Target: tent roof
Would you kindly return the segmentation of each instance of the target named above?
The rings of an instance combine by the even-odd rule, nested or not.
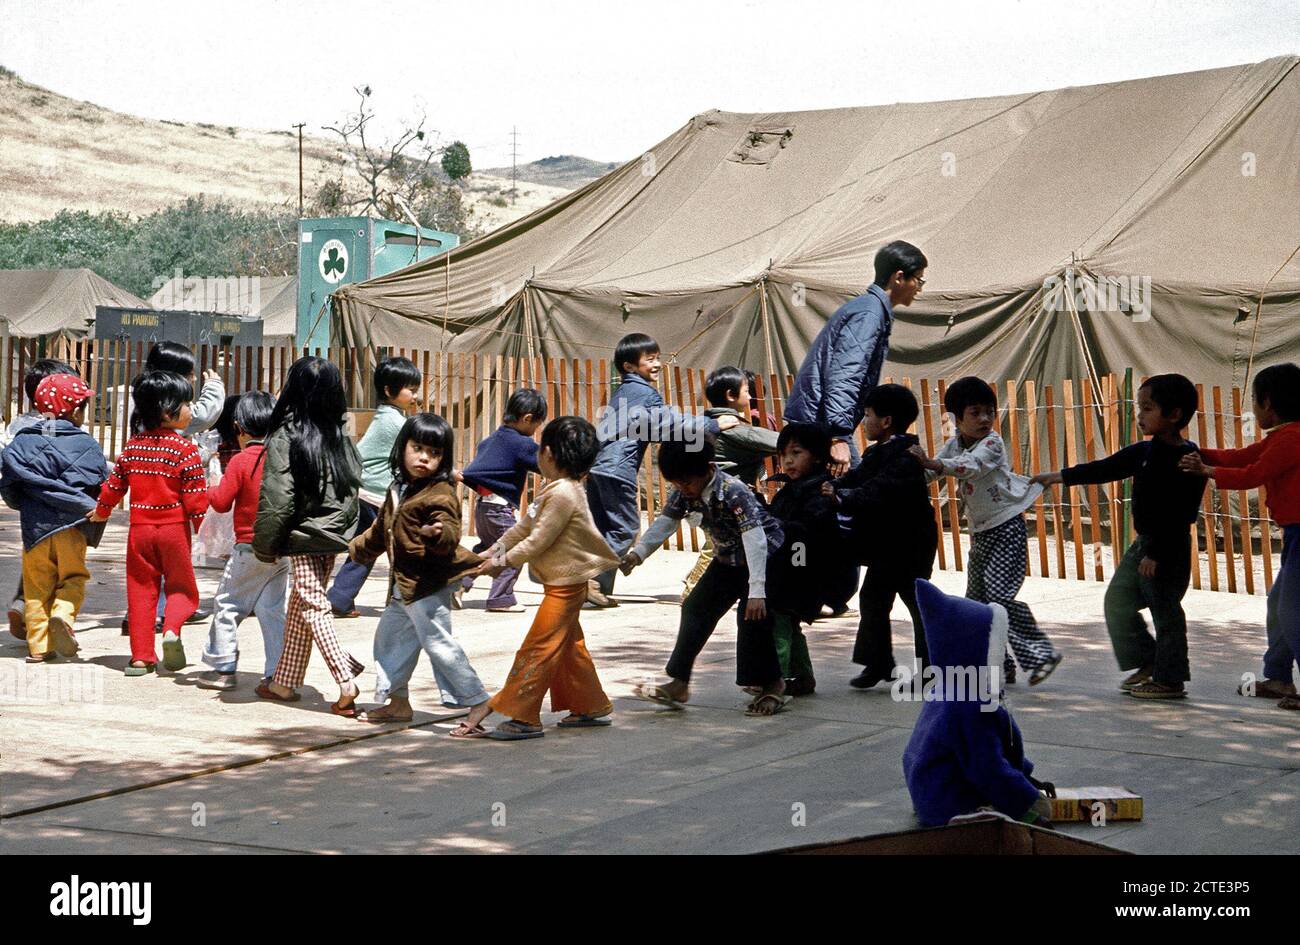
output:
[[[349,341],[382,343],[445,323],[454,332],[478,329],[460,343],[482,347],[489,333],[523,333],[504,316],[530,305],[544,354],[579,354],[553,331],[576,304],[607,313],[593,348],[635,328],[628,316],[659,314],[659,339],[670,352],[725,308],[707,303],[761,282],[849,298],[871,283],[874,251],[893,238],[920,245],[930,259],[925,294],[908,313],[961,317],[984,301],[1037,294],[1047,278],[1072,265],[1094,273],[1145,277],[1175,296],[1300,291],[1300,256],[1288,258],[1300,241],[1296,212],[1300,185],[1300,59],[1292,56],[1206,71],[992,98],[797,112],[700,114],[636,160],[553,204],[440,257],[335,292],[335,312]],[[796,368],[812,325],[780,324],[778,330],[795,335],[785,365]],[[919,362],[944,360],[915,352]]]
[[[33,337],[64,332],[76,336],[85,335],[97,305],[146,307],[141,299],[107,281],[88,268],[54,270],[0,270],[0,318],[8,322],[11,335],[23,337]]]
[[[260,316],[263,321],[263,340],[294,335],[296,331],[297,305],[297,276],[256,276],[246,279],[206,279],[177,276],[164,283],[150,299],[149,304],[157,309],[194,311],[247,316]]]

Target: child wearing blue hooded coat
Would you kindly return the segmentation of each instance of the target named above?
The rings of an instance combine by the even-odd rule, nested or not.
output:
[[[927,679],[923,705],[903,757],[904,776],[919,820],[926,826],[944,825],[955,817],[992,809],[1014,820],[1050,827],[1050,804],[1040,789],[1054,790],[1031,777],[1034,767],[1025,755],[1022,733],[1001,701],[1001,674],[1009,632],[1005,608],[945,594],[925,579],[916,580],[916,596],[924,627],[933,681]]]

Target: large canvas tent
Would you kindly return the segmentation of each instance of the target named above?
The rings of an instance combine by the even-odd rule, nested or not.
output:
[[[1052,381],[1133,367],[1140,373],[1178,370],[1206,384],[1240,383],[1253,345],[1256,366],[1300,355],[1300,58],[1281,57],[1254,64],[1124,82],[992,98],[799,112],[746,114],[712,111],[697,116],[639,158],[546,208],[430,261],[339,290],[332,298],[335,344],[445,347],[459,351],[587,358],[607,357],[617,337],[644,330],[684,364],[701,368],[731,362],[760,371],[795,372],[816,332],[838,305],[870,284],[874,251],[893,238],[918,244],[931,260],[924,292],[911,308],[898,310],[886,373],[933,378],[963,374]]]
[[[208,278],[176,276],[168,280],[152,295],[148,304],[157,309],[190,311],[258,317],[263,321],[263,345],[294,347],[297,313],[297,276],[272,276],[228,278]]]
[[[44,337],[82,338],[89,334],[97,305],[145,307],[145,303],[134,295],[112,284],[88,268],[54,270],[0,270],[0,334],[23,338]]]

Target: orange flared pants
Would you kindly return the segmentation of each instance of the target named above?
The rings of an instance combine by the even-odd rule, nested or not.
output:
[[[544,585],[545,594],[531,627],[518,651],[504,686],[489,702],[494,711],[526,724],[540,725],[540,711],[545,692],[551,691],[551,711],[590,715],[603,715],[613,707],[602,687],[585,643],[579,620],[580,611],[587,595],[586,581],[571,585]]]

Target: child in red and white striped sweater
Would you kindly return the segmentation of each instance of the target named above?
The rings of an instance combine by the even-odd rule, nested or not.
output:
[[[102,490],[97,508],[87,517],[94,521],[106,521],[115,506],[130,492],[130,524],[127,546],[127,611],[132,658],[124,674],[139,677],[155,671],[157,659],[154,643],[154,625],[161,580],[167,600],[163,618],[163,665],[174,672],[186,664],[179,628],[198,607],[198,593],[189,547],[208,507],[205,475],[197,446],[179,433],[191,422],[192,385],[184,378],[171,372],[153,371],[142,376],[133,387],[132,434]]]

